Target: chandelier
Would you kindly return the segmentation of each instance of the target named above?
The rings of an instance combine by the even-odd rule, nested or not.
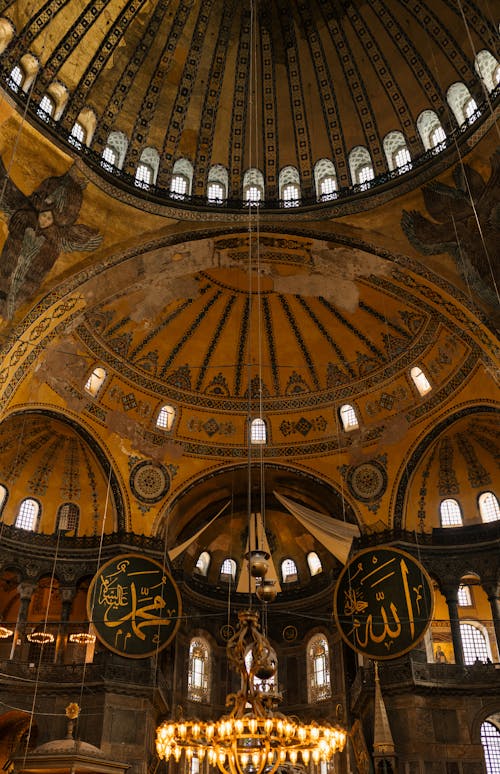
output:
[[[338,726],[301,723],[297,718],[283,715],[276,710],[282,696],[268,683],[259,681],[269,680],[277,673],[274,653],[266,637],[260,630],[258,612],[251,609],[239,612],[239,622],[236,632],[226,645],[230,666],[241,675],[241,690],[226,697],[226,706],[231,708],[229,713],[216,721],[184,720],[166,720],[157,728],[156,745],[158,756],[162,759],[180,761],[182,757],[189,764],[195,756],[201,762],[206,759],[210,765],[215,766],[224,774],[273,774],[280,765],[327,761],[344,748],[347,733]]]
[[[86,631],[81,631],[69,635],[69,641],[84,646],[94,643],[96,638],[94,634]]]
[[[54,642],[54,636],[51,632],[41,631],[35,631],[27,634],[28,641],[41,645],[49,644]]]

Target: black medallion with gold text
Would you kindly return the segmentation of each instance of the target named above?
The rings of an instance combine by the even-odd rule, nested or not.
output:
[[[423,637],[431,621],[434,597],[431,581],[423,566],[409,554],[393,547],[378,547],[364,550],[356,554],[344,568],[338,580],[334,595],[334,616],[343,639],[356,651],[374,659],[388,659],[398,657],[412,649]]]
[[[165,568],[155,560],[139,554],[127,554],[118,556],[104,564],[95,575],[88,590],[87,601],[87,611],[89,619],[93,624],[98,638],[109,650],[129,658],[146,658],[166,647],[175,634],[179,625],[181,612],[181,599],[177,586]]]

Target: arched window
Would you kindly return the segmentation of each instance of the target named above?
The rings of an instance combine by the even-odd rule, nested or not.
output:
[[[193,168],[191,162],[185,158],[181,158],[176,161],[173,167],[172,176],[170,183],[170,194],[172,198],[183,199],[191,194],[191,190],[193,174]]]
[[[118,131],[114,131],[109,134],[104,150],[103,148],[101,166],[102,166],[109,171],[113,171],[113,168],[121,169],[123,165],[128,145],[128,141],[126,135],[122,132]]]
[[[74,123],[69,136],[68,141],[75,147],[80,149],[86,140],[86,132],[83,126],[78,121]]]
[[[471,95],[469,90],[464,83],[456,82],[449,87],[446,95],[448,103],[453,113],[458,124],[461,125],[466,121],[470,121],[477,109],[477,104]]]
[[[147,164],[140,162],[137,167],[134,182],[135,186],[148,190],[153,182],[153,169]]]
[[[267,440],[267,433],[266,424],[264,420],[260,418],[254,418],[251,423],[250,439],[252,444],[266,444]]]
[[[330,667],[328,642],[326,638],[323,634],[317,634],[310,639],[307,646],[307,667],[308,689],[308,700],[310,703],[325,700],[331,697]]]
[[[465,664],[470,665],[478,661],[485,663],[490,659],[490,652],[487,638],[482,626],[478,623],[473,623],[460,622],[460,628],[461,638]]]
[[[207,576],[211,558],[209,553],[206,551],[202,551],[199,556],[197,561],[195,565],[196,570],[202,575],[206,577]]]
[[[494,90],[498,84],[498,80],[497,79],[500,74],[500,68],[499,63],[496,58],[492,55],[490,51],[483,49],[476,54],[475,61],[475,69],[478,75],[482,80],[488,92]]]
[[[115,148],[108,144],[103,148],[101,165],[109,171],[113,171],[113,168],[118,168],[118,161],[119,155]]]
[[[493,492],[484,492],[479,497],[478,501],[481,518],[483,522],[492,522],[500,519],[500,507],[497,499]]]
[[[230,558],[225,558],[221,565],[220,576],[220,580],[224,582],[234,582],[236,575],[236,561]]]
[[[423,396],[429,392],[430,392],[432,388],[425,374],[421,368],[416,366],[411,369],[410,374],[411,378],[417,389],[420,395]]]
[[[62,531],[75,531],[75,535],[78,528],[79,520],[79,508],[77,504],[68,501],[59,507],[57,515],[57,530]]]
[[[393,131],[386,135],[383,142],[383,145],[389,169],[390,171],[397,169],[402,173],[411,169],[411,158],[404,135],[399,131]]]
[[[287,558],[282,561],[281,565],[281,569],[282,579],[284,583],[289,583],[294,582],[298,580],[298,574],[297,567],[295,563],[292,558]]]
[[[442,150],[446,141],[446,134],[442,126],[437,126],[430,132],[430,145],[433,150],[438,151]]]
[[[173,406],[169,405],[165,405],[161,407],[156,420],[156,426],[164,430],[169,431],[171,430],[174,422],[175,416],[175,410]]]
[[[207,196],[209,203],[216,204],[222,204],[227,197],[228,185],[228,174],[227,169],[223,166],[218,164],[212,166],[209,171],[208,177]]]
[[[338,197],[337,187],[337,178],[334,164],[328,159],[323,158],[316,162],[314,169],[314,176],[317,200],[322,201],[326,201],[334,199]]]
[[[97,365],[93,370],[87,380],[85,385],[85,389],[88,393],[94,397],[96,397],[100,390],[106,378],[107,374],[105,369]]]
[[[299,206],[301,197],[300,188],[300,178],[298,170],[292,166],[287,166],[280,170],[279,179],[280,200],[281,199],[284,207],[290,207]]]
[[[243,179],[243,198],[246,203],[253,206],[259,205],[264,200],[264,178],[262,172],[254,167],[245,172]]]
[[[11,71],[9,77],[9,85],[13,92],[18,92],[22,86],[24,78],[24,73],[19,65],[15,65]]]
[[[309,569],[311,576],[312,576],[322,573],[322,565],[320,559],[316,552],[309,552],[307,555],[307,561]]]
[[[202,636],[191,639],[189,651],[188,682],[188,697],[191,701],[204,702],[209,702],[210,686],[210,650],[208,642]]]
[[[417,118],[417,127],[424,146],[425,150],[433,149],[437,151],[441,150],[446,140],[446,134],[436,113],[431,110],[423,110]]]
[[[339,414],[343,427],[344,431],[350,431],[358,428],[359,424],[355,409],[351,404],[345,404],[340,407]]]
[[[35,500],[31,498],[25,498],[21,503],[16,518],[15,527],[29,531],[36,531],[38,525],[38,521],[40,509],[39,503]]]
[[[38,117],[47,122],[54,117],[56,106],[56,104],[53,98],[47,94],[44,94],[41,99],[39,105],[37,109],[37,113]]]
[[[457,601],[460,607],[472,607],[472,598],[470,586],[461,584],[458,589]]]
[[[459,504],[455,499],[447,498],[440,503],[440,521],[442,527],[449,527],[462,526],[463,523],[461,510]]]
[[[8,496],[8,491],[6,487],[4,485],[0,484],[0,516],[2,512]]]
[[[498,774],[500,771],[500,732],[496,725],[490,722],[486,721],[481,726],[481,739],[486,767],[487,774]]]
[[[156,182],[159,166],[159,155],[156,149],[151,147],[143,149],[136,171],[134,184],[138,187],[146,189],[155,184]]]
[[[365,190],[370,187],[370,183],[374,178],[374,171],[371,157],[368,150],[363,146],[357,146],[351,150],[349,157],[349,165],[352,183],[355,185],[360,185],[361,189]]]

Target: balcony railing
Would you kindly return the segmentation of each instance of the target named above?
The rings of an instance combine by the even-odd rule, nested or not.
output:
[[[382,693],[404,693],[408,691],[428,691],[478,693],[482,695],[486,693],[498,694],[500,690],[500,663],[478,663],[467,666],[445,663],[428,663],[420,661],[413,654],[404,658],[378,665]],[[351,687],[351,705],[355,705],[363,692],[373,693],[375,683],[373,667],[361,667]]]

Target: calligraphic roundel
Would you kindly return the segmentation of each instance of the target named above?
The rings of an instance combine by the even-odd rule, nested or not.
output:
[[[344,568],[338,580],[334,594],[334,616],[341,635],[348,645],[356,651],[374,659],[390,659],[400,656],[413,648],[423,637],[432,619],[434,595],[430,578],[421,564],[408,553],[392,547],[377,547],[362,551],[355,555]]]
[[[181,609],[181,600],[178,588],[164,566],[155,560],[139,554],[128,554],[118,556],[104,564],[95,575],[88,590],[87,601],[87,613],[99,639],[109,650],[129,658],[143,658],[153,655],[167,646],[175,634],[180,623]]]

